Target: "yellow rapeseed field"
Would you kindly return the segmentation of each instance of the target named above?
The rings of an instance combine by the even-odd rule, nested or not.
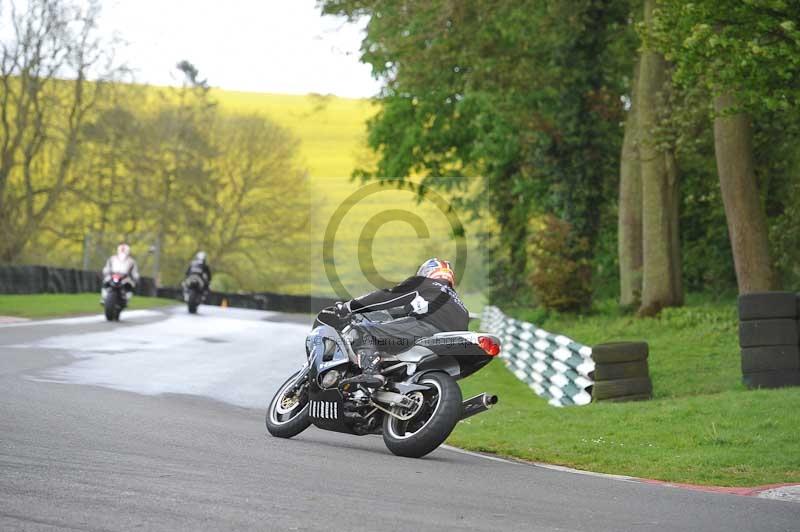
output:
[[[332,251],[333,261],[327,262],[329,273],[335,270],[348,292],[355,293],[373,288],[379,276],[387,281],[397,281],[412,273],[421,260],[432,255],[454,257],[456,246],[451,236],[450,223],[439,207],[430,202],[416,203],[412,192],[388,188],[375,192],[352,204],[345,201],[364,185],[351,179],[353,169],[370,165],[376,158],[366,145],[366,121],[378,111],[377,105],[369,100],[340,98],[335,96],[262,94],[215,90],[213,94],[222,112],[253,113],[262,114],[290,130],[300,140],[299,153],[301,165],[308,169],[309,179],[307,184],[298,183],[297,194],[308,194],[311,200],[310,233],[311,248],[309,258],[312,273],[311,286],[315,293],[330,293],[332,288],[326,274],[323,249],[327,245]],[[339,223],[335,238],[326,241],[324,236],[331,223],[337,219]]]

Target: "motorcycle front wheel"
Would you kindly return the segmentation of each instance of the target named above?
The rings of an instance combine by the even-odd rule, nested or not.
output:
[[[188,312],[191,314],[195,314],[198,308],[200,300],[200,296],[194,291],[190,295],[187,303],[188,305]]]
[[[308,413],[308,397],[303,386],[298,393],[292,392],[293,385],[300,371],[298,371],[282,384],[270,403],[266,415],[266,426],[269,433],[273,436],[283,438],[290,438],[300,433],[311,425]]]
[[[462,409],[462,395],[459,386],[450,375],[440,372],[435,372],[424,375],[420,380],[419,384],[428,386],[428,390],[421,392],[412,392],[408,395],[419,404],[412,417],[403,420],[388,414],[384,416],[383,427],[383,435],[384,443],[391,452],[399,456],[419,458],[435,450],[446,440],[461,417]],[[394,407],[393,412],[403,415],[409,414]]]
[[[118,295],[116,291],[110,289],[106,296],[104,304],[105,316],[108,321],[113,321],[118,320],[119,314],[119,306],[117,303],[117,299]]]

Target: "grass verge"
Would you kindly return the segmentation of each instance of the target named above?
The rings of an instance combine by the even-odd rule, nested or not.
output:
[[[637,319],[614,310],[608,303],[598,314],[587,316],[539,316],[538,324],[552,331],[562,333],[588,345],[613,340],[645,339],[651,344],[650,371],[654,386],[654,400],[634,403],[603,403],[564,408],[551,407],[505,369],[499,360],[462,382],[465,397],[485,391],[499,394],[500,402],[494,410],[461,422],[448,441],[463,448],[596,471],[679,482],[734,486],[751,486],[776,483],[800,482],[800,388],[748,391],[741,383],[734,299],[716,301],[693,295],[685,308],[664,310],[659,318]],[[515,312],[521,318],[531,318],[523,312]]]
[[[103,310],[99,303],[99,293],[80,293],[78,294],[50,294],[0,295],[0,316],[11,316],[29,318],[39,318],[102,313]],[[176,301],[151,297],[133,296],[128,309],[141,309],[174,305]]]

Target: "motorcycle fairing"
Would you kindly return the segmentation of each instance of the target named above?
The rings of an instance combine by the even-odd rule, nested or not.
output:
[[[309,406],[308,415],[311,422],[316,426],[321,429],[352,434],[356,434],[347,421],[344,411],[344,403],[342,395],[337,388],[321,389],[317,386],[309,386]]]
[[[460,379],[472,374],[490,362],[493,358],[485,353],[478,344],[480,337],[484,336],[492,338],[495,342],[499,343],[499,339],[493,335],[468,331],[439,332],[430,337],[420,339],[409,349],[386,359],[392,361],[405,362],[411,365],[408,369],[418,372],[422,370],[441,370],[447,372],[456,379]]]
[[[326,430],[355,434],[344,414],[344,401],[341,393],[336,387],[324,389],[320,386],[319,377],[324,373],[337,366],[347,364],[350,360],[350,349],[337,330],[327,325],[322,324],[314,328],[307,338],[306,347],[309,352],[307,379],[308,383],[309,413],[309,419],[317,427]],[[332,348],[329,342],[334,342]]]
[[[320,364],[325,364],[319,369],[327,369],[349,361],[355,362],[355,355],[350,347],[343,339],[341,334],[334,328],[328,325],[320,324],[314,328],[306,338],[306,350],[310,362],[316,355],[319,359]],[[332,341],[335,345],[335,349],[333,350],[332,357],[325,356],[326,342]]]

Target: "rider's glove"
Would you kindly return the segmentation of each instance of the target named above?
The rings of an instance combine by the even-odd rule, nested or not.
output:
[[[338,318],[343,319],[349,316],[351,312],[347,303],[337,302],[334,307],[334,312]]]

